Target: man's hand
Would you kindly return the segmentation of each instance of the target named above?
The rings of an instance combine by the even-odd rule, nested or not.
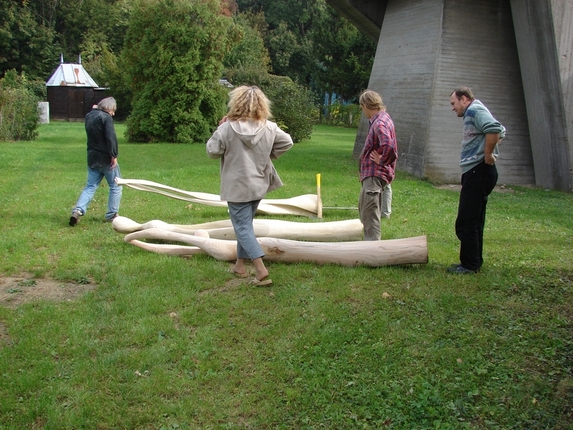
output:
[[[117,166],[117,158],[111,158],[111,163],[110,168],[113,169]]]
[[[484,162],[488,165],[494,165],[496,160],[495,156],[493,156],[493,152],[496,146],[500,140],[500,133],[488,133],[485,137],[485,153]]]
[[[372,151],[370,154],[370,160],[377,164],[381,164],[382,155],[375,151]]]
[[[485,158],[484,160],[486,164],[491,165],[495,164],[496,159],[494,155],[493,157],[493,154],[485,154]]]

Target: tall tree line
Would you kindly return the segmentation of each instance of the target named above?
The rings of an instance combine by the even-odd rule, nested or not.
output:
[[[237,0],[239,11],[262,15],[266,25],[261,34],[270,56],[272,73],[288,76],[294,80],[311,86],[320,94],[335,94],[345,101],[351,101],[359,95],[360,91],[366,88],[373,62],[376,46],[323,0]]]
[[[125,0],[7,0],[0,7],[0,77],[8,70],[27,73],[28,78],[47,79],[58,64],[62,53],[66,61],[75,62],[80,54],[84,53],[88,56],[101,53],[106,50],[117,55],[122,48],[130,6],[130,2]]]
[[[360,90],[366,87],[376,46],[322,0],[238,0],[227,2],[227,10],[237,15],[237,25],[243,28],[241,37],[235,38],[235,42],[242,45],[242,51],[234,51],[234,57],[227,58],[227,66],[236,68],[237,64],[255,69],[257,65],[277,75],[288,76],[295,81],[305,85],[311,85],[319,92],[336,93],[347,101],[355,98]],[[66,62],[75,62],[81,54],[85,67],[100,85],[118,84],[114,79],[115,68],[122,52],[131,14],[137,2],[132,0],[7,0],[0,8],[0,78],[9,70],[26,73],[29,79],[47,79],[58,64],[62,53]],[[202,0],[187,0],[189,4],[202,2]]]
[[[301,140],[310,133],[312,112],[310,90],[320,102],[324,94],[334,94],[346,101],[354,100],[367,83],[376,47],[322,0],[8,0],[0,8],[0,79],[12,70],[30,80],[46,81],[58,65],[62,53],[66,62],[76,62],[81,54],[82,64],[99,85],[110,88],[125,113],[130,113],[127,123],[129,140],[142,142],[162,140],[178,142],[199,141],[205,138],[216,124],[216,118],[224,112],[225,93],[217,83],[219,78],[226,77],[234,84],[256,84],[280,99],[283,93],[297,94],[299,100],[279,100],[274,109],[287,128]]]

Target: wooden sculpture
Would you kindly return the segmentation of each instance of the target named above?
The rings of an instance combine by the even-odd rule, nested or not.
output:
[[[357,219],[327,222],[296,222],[280,220],[260,219],[256,218],[253,222],[256,237],[270,237],[297,240],[305,240],[321,242],[326,241],[350,241],[362,239],[362,223]],[[130,233],[151,228],[157,228],[183,234],[193,234],[198,230],[205,230],[211,238],[225,240],[232,240],[236,238],[230,219],[192,225],[177,225],[169,224],[159,220],[153,220],[140,224],[126,217],[118,216],[113,221],[112,226],[119,233]]]
[[[313,262],[319,264],[336,264],[346,266],[356,266],[363,265],[375,267],[388,265],[411,264],[417,264],[428,263],[427,239],[425,235],[411,238],[374,241],[334,242],[309,242],[263,237],[257,239],[261,246],[265,255],[264,259],[269,261],[293,263],[298,262]],[[124,237],[125,241],[155,252],[183,255],[192,255],[200,250],[221,261],[236,261],[236,241],[207,238],[205,230],[195,235],[178,233],[156,228],[151,228],[128,234]],[[176,248],[171,244],[169,249],[160,245],[143,242],[140,239],[148,239],[187,243],[193,246],[188,250],[183,247]]]
[[[227,207],[227,203],[221,200],[219,195],[199,192],[191,192],[171,187],[151,181],[131,179],[116,178],[117,185],[125,185],[134,189],[156,193],[169,197],[177,199],[210,206],[221,207]],[[317,217],[318,212],[322,213],[322,209],[318,209],[319,202],[316,195],[310,194],[284,199],[265,199],[261,200],[257,213],[271,215],[297,215],[311,217]]]

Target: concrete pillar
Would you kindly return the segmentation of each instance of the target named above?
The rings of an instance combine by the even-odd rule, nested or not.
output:
[[[500,176],[499,183],[531,185],[535,182],[526,111],[509,0],[388,0],[369,84],[369,88],[380,92],[391,116],[395,122],[399,148],[398,168],[419,177],[425,177],[437,182],[460,182],[459,156],[463,121],[450,110],[449,97],[454,88],[466,84],[508,130],[507,136],[500,149],[501,157],[498,162]],[[367,124],[364,117],[357,134],[354,155],[359,155],[367,132]]]
[[[569,0],[511,0],[514,25],[524,85],[524,90],[529,122],[535,173],[536,185],[547,188],[568,191],[572,191],[573,128],[573,2]]]

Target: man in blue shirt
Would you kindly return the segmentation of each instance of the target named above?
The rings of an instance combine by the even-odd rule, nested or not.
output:
[[[452,92],[450,99],[452,109],[458,116],[463,118],[463,138],[461,146],[460,166],[462,170],[460,199],[455,227],[456,234],[461,243],[460,250],[460,264],[456,264],[449,268],[448,272],[458,274],[477,273],[483,265],[483,235],[488,197],[497,183],[498,173],[495,165],[498,154],[497,144],[505,137],[505,127],[498,122],[481,102],[475,98],[471,90],[467,87],[459,87]]]

